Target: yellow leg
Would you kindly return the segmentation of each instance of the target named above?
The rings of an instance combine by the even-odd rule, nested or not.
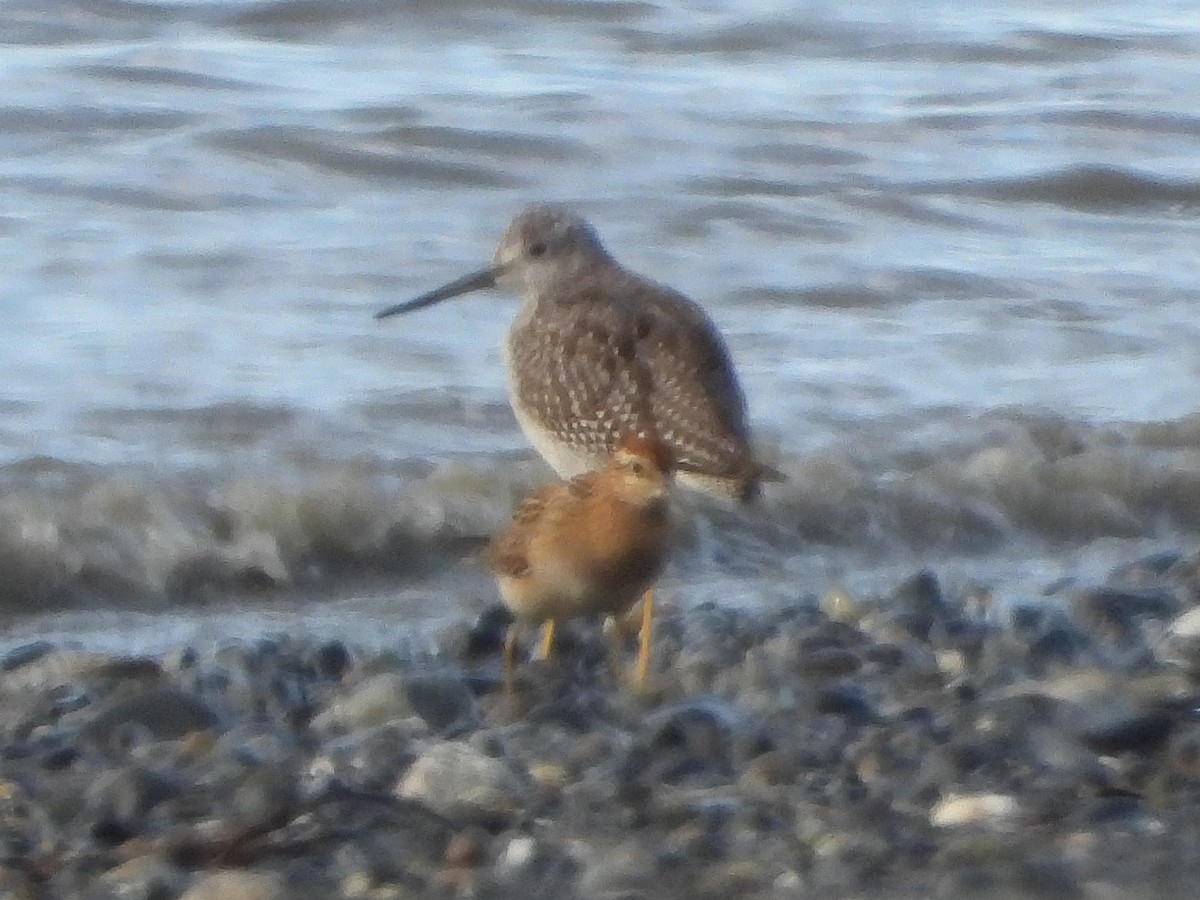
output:
[[[519,629],[516,623],[509,625],[506,634],[503,653],[503,680],[505,694],[511,696],[515,691],[515,656]]]
[[[538,658],[545,659],[550,657],[553,647],[556,623],[554,619],[548,619],[544,627],[542,640],[539,646]]]
[[[639,651],[635,679],[635,683],[640,687],[644,684],[649,669],[653,632],[653,617],[655,598],[653,589],[648,589],[645,593],[642,600],[642,617],[640,635]]]

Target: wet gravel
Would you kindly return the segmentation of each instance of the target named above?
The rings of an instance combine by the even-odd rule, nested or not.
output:
[[[641,693],[627,685],[599,625],[564,628],[556,657],[522,664],[514,697],[501,692],[498,664],[505,618],[495,610],[445,629],[432,653],[366,653],[335,640],[319,643],[276,635],[216,648],[183,647],[160,658],[125,658],[36,641],[0,658],[0,898],[405,898],[410,897],[747,898],[1057,898],[1192,897],[1200,868],[1200,633],[1198,559],[1179,552],[1124,564],[1103,585],[1061,585],[1049,595],[998,607],[983,591],[948,592],[932,570],[917,573],[883,597],[804,596],[779,609],[663,608],[656,635],[652,683]]]

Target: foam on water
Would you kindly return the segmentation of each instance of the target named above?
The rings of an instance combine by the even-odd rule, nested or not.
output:
[[[397,462],[364,454],[352,459],[314,459],[301,444],[267,468],[170,469],[164,466],[71,464],[42,456],[0,469],[0,560],[6,573],[0,603],[8,614],[99,606],[148,610],[198,608],[236,596],[252,604],[279,597],[347,596],[369,585],[418,583],[453,570],[465,573],[462,588],[491,593],[474,558],[482,544],[507,518],[519,498],[551,476],[542,463],[529,455],[467,455],[437,464]],[[711,599],[741,578],[744,591],[780,597],[773,584],[794,596],[853,579],[856,568],[896,574],[925,561],[961,561],[980,578],[1006,569],[1012,559],[1049,559],[1107,541],[1126,542],[1138,552],[1158,544],[1185,543],[1200,527],[1200,416],[1145,425],[1100,425],[1020,410],[999,410],[982,417],[950,443],[932,447],[924,434],[798,454],[779,451],[773,460],[790,478],[786,484],[771,487],[761,508],[746,513],[681,495],[687,537],[674,577],[695,599]]]

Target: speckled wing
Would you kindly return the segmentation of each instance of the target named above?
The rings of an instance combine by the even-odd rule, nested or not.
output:
[[[531,319],[514,329],[511,343],[516,394],[559,439],[590,454],[611,454],[621,437],[639,433],[659,438],[672,449],[678,469],[721,477],[740,478],[752,472],[745,401],[722,338],[701,308],[673,290],[630,275],[615,284],[610,271],[603,283],[580,278],[570,294],[540,306]]]
[[[517,578],[527,574],[529,567],[529,540],[532,531],[545,514],[548,501],[552,496],[556,485],[548,485],[525,498],[517,508],[510,523],[490,540],[485,552],[485,561],[493,573],[503,576]]]
[[[491,571],[498,575],[515,578],[527,575],[530,567],[530,545],[534,535],[548,527],[553,530],[565,512],[594,497],[596,473],[592,472],[574,478],[565,484],[559,483],[546,485],[525,498],[517,508],[510,523],[493,537],[486,548],[484,558]]]

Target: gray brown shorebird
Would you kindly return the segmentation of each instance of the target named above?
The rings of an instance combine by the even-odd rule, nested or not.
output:
[[[509,525],[493,537],[487,549],[487,564],[495,575],[504,602],[516,618],[506,636],[504,652],[505,692],[513,693],[516,640],[524,625],[545,623],[540,655],[548,656],[552,648],[556,621],[583,616],[623,616],[649,588],[665,562],[671,539],[669,484],[670,458],[663,444],[636,437],[622,440],[606,467],[540,488],[522,502]],[[643,602],[636,684],[642,686],[649,667],[652,635],[652,604]]]
[[[698,304],[676,291],[627,271],[606,251],[592,225],[570,211],[550,204],[524,209],[505,230],[491,266],[376,314],[377,319],[416,310],[479,289],[498,287],[521,295],[526,300],[510,329],[505,349],[512,408],[527,438],[562,479],[603,467],[623,437],[639,436],[662,442],[668,448],[681,485],[746,503],[757,495],[761,480],[779,480],[779,474],[754,460],[745,401],[728,350],[717,328]]]

